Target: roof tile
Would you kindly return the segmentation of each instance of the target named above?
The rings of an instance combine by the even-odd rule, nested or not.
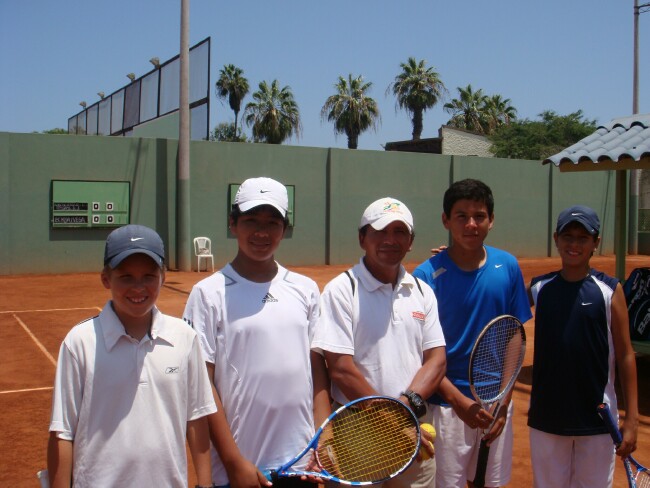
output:
[[[607,161],[618,162],[622,159],[631,158],[637,161],[644,157],[650,157],[650,114],[639,114],[631,116],[614,119],[608,124],[601,126],[593,133],[560,152],[545,159],[543,163],[552,163],[558,166],[562,163],[570,162],[574,164],[591,161],[595,163]]]

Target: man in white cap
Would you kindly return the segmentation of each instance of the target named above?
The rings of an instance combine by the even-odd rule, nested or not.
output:
[[[291,459],[306,446],[314,434],[315,419],[319,425],[330,412],[327,375],[322,356],[309,350],[319,312],[319,290],[314,280],[287,270],[274,260],[274,254],[285,234],[288,223],[288,196],[285,186],[269,177],[249,178],[239,187],[229,219],[230,232],[237,238],[238,250],[233,260],[222,269],[193,286],[183,317],[198,333],[204,358],[213,385],[218,411],[208,419],[213,447],[212,454],[213,482],[216,486],[249,487],[270,485],[261,471],[276,468]],[[274,487],[298,487],[309,482],[295,478],[285,478],[273,482]]]
[[[321,302],[321,315],[312,348],[324,354],[332,381],[332,395],[335,402],[344,404],[354,399],[370,395],[384,395],[399,398],[411,407],[421,421],[431,423],[425,400],[436,390],[445,373],[445,343],[438,317],[436,298],[431,289],[410,275],[401,264],[414,239],[412,214],[404,203],[389,196],[373,202],[363,213],[358,231],[360,247],[366,252],[359,263],[327,284],[323,292]],[[387,487],[435,487],[435,457],[415,463],[403,474],[383,484]],[[430,442],[422,442],[432,456],[433,452]],[[422,429],[423,441],[431,440],[430,435]]]

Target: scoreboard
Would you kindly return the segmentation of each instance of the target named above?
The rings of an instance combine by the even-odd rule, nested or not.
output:
[[[130,181],[90,181],[52,180],[51,191],[51,228],[71,228],[115,227],[128,224],[130,217]]]

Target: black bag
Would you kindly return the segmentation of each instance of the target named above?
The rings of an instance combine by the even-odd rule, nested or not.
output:
[[[624,294],[626,299],[628,310],[630,326],[630,334],[632,340],[650,340],[650,268],[636,268],[630,274],[623,287]]]

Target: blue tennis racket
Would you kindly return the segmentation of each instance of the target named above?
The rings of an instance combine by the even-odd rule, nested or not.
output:
[[[650,475],[646,467],[642,465],[631,456],[622,458],[625,468],[628,480],[628,484],[629,488],[650,488]],[[598,406],[598,413],[603,420],[617,448],[622,442],[622,437],[617,424],[615,423],[608,405],[604,403]]]
[[[420,432],[418,420],[408,406],[395,398],[378,396],[369,396],[352,401],[333,412],[320,427],[305,449],[292,460],[273,470],[264,471],[264,475],[271,481],[286,477],[311,476],[348,485],[363,485],[380,483],[399,475],[409,467],[417,455],[420,445]],[[310,472],[291,469],[300,460],[309,460],[313,457],[318,467]]]

